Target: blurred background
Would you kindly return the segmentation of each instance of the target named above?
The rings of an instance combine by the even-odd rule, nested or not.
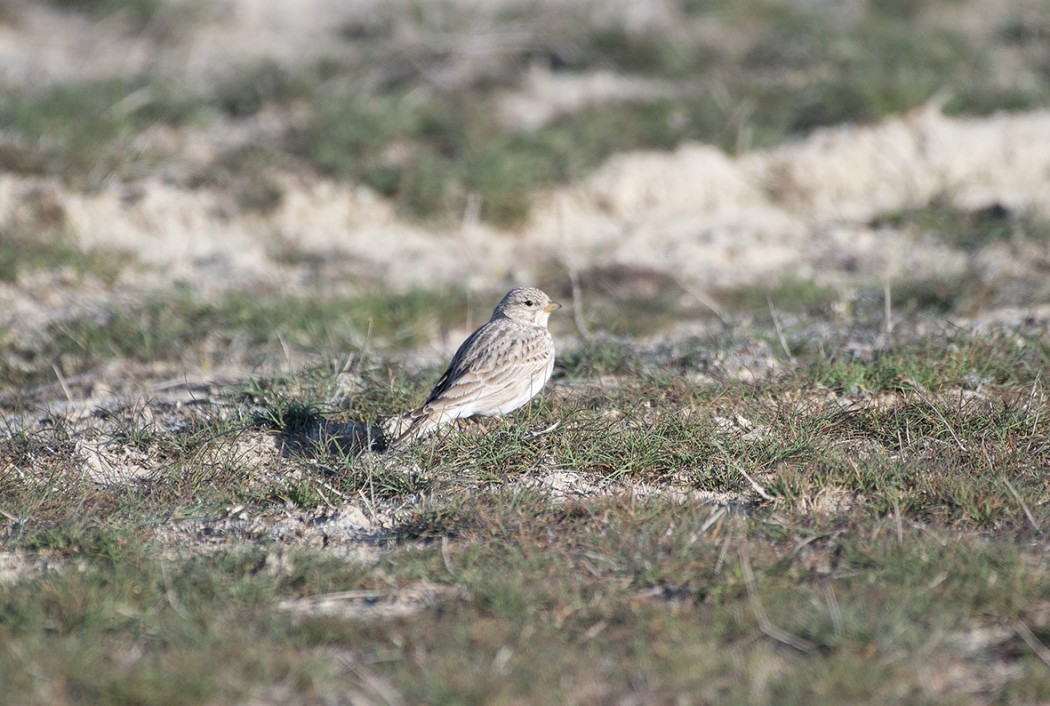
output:
[[[656,339],[731,325],[781,324],[790,342],[812,337],[811,320],[884,331],[909,316],[968,322],[1044,316],[1050,301],[1050,3],[1046,0],[601,0],[299,0],[0,0],[0,371],[9,390],[91,370],[115,360],[243,371],[276,359],[293,365],[295,355],[361,348],[454,347],[511,284],[534,283],[576,306],[555,324],[564,336],[607,334]]]

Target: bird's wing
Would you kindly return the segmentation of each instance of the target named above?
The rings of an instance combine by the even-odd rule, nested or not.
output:
[[[497,402],[505,397],[511,399],[519,395],[522,388],[537,390],[546,380],[546,373],[553,350],[553,341],[545,329],[526,330],[529,335],[520,336],[521,330],[498,321],[477,330],[460,346],[449,367],[439,380],[422,408],[429,410],[448,409],[491,397]]]
[[[396,435],[389,448],[399,447],[406,439],[423,437],[443,422],[462,416],[459,412],[483,400],[482,408],[495,409],[524,396],[526,400],[539,391],[550,375],[553,365],[554,343],[547,329],[525,330],[526,335],[514,325],[501,322],[490,322],[474,332],[464,341],[423,405],[400,416],[392,430]]]
[[[466,372],[475,366],[480,353],[491,346],[493,329],[490,322],[475,330],[460,346],[446,370],[438,380],[422,406],[424,408],[438,398]]]

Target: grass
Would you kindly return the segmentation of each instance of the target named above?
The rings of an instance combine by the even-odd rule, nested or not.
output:
[[[111,21],[115,18],[125,25],[127,33],[139,35],[146,34],[163,42],[194,28],[199,20],[208,12],[207,5],[196,0],[45,0],[56,9],[73,12],[97,21]]]
[[[0,282],[15,282],[22,273],[34,270],[70,270],[80,275],[90,275],[98,277],[104,282],[113,283],[122,268],[126,267],[133,256],[120,251],[102,248],[84,249],[77,246],[68,236],[58,231],[38,231],[31,235],[10,231],[0,232]]]
[[[807,568],[780,527],[730,520],[717,536],[697,535],[708,510],[658,501],[629,505],[606,502],[558,510],[539,497],[483,497],[445,522],[457,535],[444,551],[436,543],[391,550],[371,571],[309,551],[294,551],[289,562],[269,568],[274,556],[261,549],[235,549],[191,560],[161,561],[140,545],[100,546],[82,555],[87,571],[53,573],[2,588],[5,637],[20,637],[19,659],[5,670],[12,693],[29,698],[58,689],[88,700],[126,703],[163,696],[178,703],[233,702],[283,687],[300,699],[375,687],[417,703],[519,700],[542,703],[587,702],[633,693],[657,702],[683,695],[729,702],[752,700],[760,673],[770,700],[820,698],[822,694],[859,700],[906,693],[935,702],[977,698],[966,686],[924,677],[924,664],[975,670],[994,653],[1011,665],[1014,678],[982,687],[1006,702],[1038,700],[1048,693],[1044,669],[1017,636],[999,628],[1039,618],[1028,611],[1048,589],[1045,567],[1003,542],[961,540],[908,528],[903,542],[889,532],[873,538],[845,534],[812,549],[838,557],[827,574]],[[338,617],[295,619],[279,613],[264,617],[278,601],[348,590],[386,592],[422,581],[458,586],[469,599],[451,599],[438,609],[403,619],[362,621]],[[756,607],[804,649],[793,650],[764,634]],[[968,628],[993,627],[991,642],[974,646],[963,641]],[[744,560],[755,575],[754,594],[749,594],[742,568]],[[550,531],[560,535],[559,548],[551,552]],[[360,682],[361,672],[382,681]]]
[[[158,122],[182,124],[193,116],[196,106],[169,83],[144,77],[128,79],[103,79],[66,84],[26,92],[5,90],[0,105],[0,125],[15,138],[4,144],[6,161],[12,171],[30,174],[59,175],[75,184],[96,188],[115,177],[126,179],[140,174],[158,163],[166,156],[138,146],[137,139],[144,130]]]
[[[938,337],[916,340],[868,360],[842,355],[819,361],[815,366],[814,379],[839,391],[876,393],[887,390],[928,389],[949,386],[973,390],[983,385],[1031,385],[1040,380],[1050,355],[1046,342],[1039,337],[1000,335],[986,338],[962,337],[946,339]]]
[[[831,306],[842,299],[842,294],[834,287],[820,284],[810,279],[791,274],[785,274],[778,279],[768,284],[760,284],[723,292],[720,298],[728,307],[757,314],[769,312],[771,308],[777,311],[796,314],[826,312]]]
[[[1050,222],[1036,212],[1029,210],[1012,211],[998,203],[979,209],[964,209],[954,205],[948,196],[940,196],[921,208],[901,210],[883,215],[873,221],[873,225],[899,229],[921,238],[931,239],[967,254],[968,262],[963,273],[933,274],[916,278],[901,278],[891,284],[894,306],[904,310],[933,312],[938,315],[966,313],[1008,302],[1012,304],[1043,304],[1050,298],[1050,292],[1038,276],[1023,282],[1003,282],[1001,278],[985,273],[980,266],[981,257],[987,249],[995,248],[1013,253],[1036,252],[1047,242],[1050,231]]]
[[[142,362],[164,360],[209,367],[241,350],[252,350],[248,364],[254,366],[278,359],[288,344],[307,354],[324,352],[344,359],[351,347],[365,348],[373,339],[384,345],[409,346],[429,339],[438,327],[461,326],[466,295],[455,289],[434,292],[418,289],[392,295],[367,293],[327,297],[287,296],[273,292],[234,292],[208,300],[187,289],[169,295],[148,295],[135,303],[52,323],[31,348],[13,341],[3,343],[0,367],[11,386],[24,387],[53,380],[55,364],[68,376],[89,370],[114,357]],[[57,255],[48,250],[49,259]]]
[[[997,243],[1029,240],[1039,242],[1050,239],[1050,222],[1035,212],[1025,211],[1013,212],[998,204],[975,210],[966,210],[953,205],[950,199],[942,196],[934,199],[923,208],[903,210],[885,215],[875,220],[874,225],[914,229],[919,235],[931,235],[941,240],[946,244],[970,252],[978,251],[983,247]]]
[[[1036,649],[1050,641],[1045,605],[1050,579],[1044,560],[1050,413],[1041,374],[1050,354],[1039,339],[930,334],[869,358],[804,353],[789,370],[761,383],[737,380],[708,367],[702,379],[673,351],[639,354],[611,383],[587,351],[558,374],[554,390],[487,431],[472,426],[414,444],[395,455],[363,454],[321,440],[278,455],[282,436],[304,437],[324,423],[401,408],[426,390],[434,370],[407,375],[381,362],[354,371],[355,391],[343,408],[326,403],[333,375],[323,367],[252,381],[238,392],[210,400],[186,421],[173,425],[159,400],[92,419],[9,422],[0,451],[0,547],[37,565],[0,584],[0,677],[17,701],[127,702],[236,703],[263,697],[283,703],[354,694],[420,703],[502,702],[595,703],[635,696],[648,702],[921,701],[931,703],[1037,703],[1050,696],[1050,679]],[[154,471],[139,480],[89,481],[90,443],[139,454]],[[386,518],[351,540],[330,524],[358,507]],[[559,495],[542,484],[563,471],[592,489]],[[419,590],[434,595],[401,617],[381,617]],[[338,547],[370,547],[370,559],[349,562]],[[719,493],[729,504],[702,503],[689,492]],[[303,535],[267,529],[290,519]],[[335,613],[310,612],[326,596]]]
[[[121,12],[128,12],[146,15],[151,14],[165,4],[165,0],[48,0],[49,4],[55,7],[83,12],[101,16]]]
[[[509,131],[495,121],[491,100],[474,96],[422,99],[398,94],[375,96],[361,92],[352,83],[342,91],[331,91],[317,101],[312,121],[289,133],[288,149],[330,175],[360,181],[393,200],[404,214],[423,218],[462,213],[471,195],[480,198],[482,218],[507,225],[520,222],[528,215],[528,201],[522,195],[584,175],[610,155],[625,148],[670,148],[686,136],[686,130],[676,126],[673,118],[675,107],[671,102],[587,109],[556,121],[535,133]]]

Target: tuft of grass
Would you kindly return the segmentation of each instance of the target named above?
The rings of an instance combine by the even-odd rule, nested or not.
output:
[[[224,153],[203,171],[191,178],[190,185],[195,188],[207,186],[224,190],[230,194],[238,209],[243,212],[271,213],[279,207],[284,197],[284,190],[270,174],[270,170],[281,163],[281,155],[271,147],[256,145],[248,145]]]
[[[321,411],[317,404],[299,399],[281,399],[259,410],[255,416],[256,424],[292,435],[301,435],[316,430],[321,421]]]
[[[155,13],[169,1],[167,0],[47,0],[48,4],[63,9],[86,13],[95,16],[105,16],[123,12],[139,19],[147,19]]]
[[[459,96],[444,98],[396,94],[375,96],[350,87],[318,97],[310,123],[289,133],[287,149],[332,175],[361,181],[383,195],[393,198],[405,214],[420,218],[462,213],[471,197],[479,199],[481,217],[507,226],[522,222],[528,213],[530,192],[581,176],[614,152],[627,148],[670,148],[686,135],[674,119],[674,105],[669,101],[587,109],[559,120],[535,132],[509,132],[496,123],[487,97]]]
[[[929,337],[908,342],[888,352],[876,354],[870,361],[842,355],[816,362],[812,374],[815,381],[840,391],[874,393],[885,390],[905,390],[914,388],[936,390],[948,387],[974,388],[983,385],[1030,385],[1039,380],[1050,358],[1050,349],[1040,337],[1001,335],[988,337],[961,336],[947,341],[938,337]]]
[[[23,173],[60,176],[89,187],[98,187],[114,176],[130,177],[159,162],[164,157],[135,145],[137,136],[155,122],[183,124],[195,114],[196,106],[171,85],[141,77],[129,79],[104,79],[59,85],[34,92],[6,92],[0,104],[0,124],[16,138],[4,143],[5,161],[9,169]]]
[[[558,355],[555,362],[555,378],[565,377],[569,378],[592,377],[604,374],[615,374],[636,370],[642,366],[642,361],[636,351],[627,342],[609,337],[599,337],[586,342],[574,349]]]
[[[755,314],[768,313],[771,307],[776,311],[798,314],[824,311],[842,298],[841,293],[834,287],[817,283],[812,280],[786,273],[769,285],[751,285],[724,292],[719,297],[730,308]]]
[[[1040,248],[1050,235],[1050,222],[1032,210],[1011,211],[998,203],[976,209],[965,209],[955,205],[949,196],[938,196],[925,206],[899,210],[879,216],[871,222],[873,227],[889,227],[914,233],[915,237],[930,238],[966,253],[968,262],[962,273],[942,274],[900,278],[892,283],[891,291],[894,310],[937,316],[948,314],[965,314],[1008,302],[1013,305],[1040,304],[1045,301],[1048,291],[1034,272],[1007,281],[986,274],[980,263],[980,253],[987,248],[1007,249],[1020,259],[1028,259],[1027,253]],[[878,314],[878,306],[872,308],[871,314]]]
[[[683,36],[670,36],[666,33],[649,30],[631,30],[624,24],[615,21],[595,24],[587,29],[581,41],[579,55],[569,64],[573,68],[611,68],[624,73],[645,75],[663,78],[686,78],[712,66],[718,57],[715,53],[703,45],[689,41]]]
[[[891,294],[893,305],[898,311],[919,312],[935,316],[943,316],[953,314],[965,309],[967,303],[980,294],[981,287],[973,273],[968,276],[933,275],[919,278],[903,278],[892,283]]]
[[[325,79],[326,71],[323,66],[316,68],[316,75],[287,68],[271,60],[264,60],[225,77],[205,95],[210,101],[215,110],[230,118],[243,118],[255,115],[266,106],[281,106],[309,97],[312,89],[311,82]]]
[[[998,242],[1024,240],[1046,241],[1050,236],[1050,223],[1033,211],[1012,212],[998,203],[984,208],[969,210],[955,206],[946,196],[933,199],[925,208],[907,209],[885,215],[877,219],[873,225],[883,224],[897,228],[912,228],[923,234],[931,234],[949,245],[971,252],[975,252],[988,245]]]

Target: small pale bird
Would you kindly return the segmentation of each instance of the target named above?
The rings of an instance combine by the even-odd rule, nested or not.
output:
[[[547,325],[550,314],[562,306],[539,289],[524,287],[510,290],[495,308],[490,319],[471,334],[460,346],[448,367],[421,406],[400,416],[396,437],[390,446],[395,447],[407,440],[426,437],[442,424],[458,419],[476,416],[502,416],[522,407],[540,391],[551,376],[555,358],[554,342]]]

